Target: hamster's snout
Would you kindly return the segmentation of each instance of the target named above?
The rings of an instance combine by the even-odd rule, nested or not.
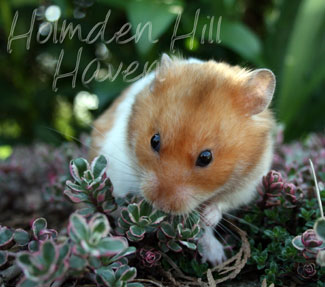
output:
[[[154,172],[150,172],[146,177],[142,184],[142,189],[145,199],[152,203],[154,207],[165,212],[175,214],[185,214],[190,212],[198,205],[198,201],[195,196],[194,189],[186,185],[169,181],[162,180],[157,177]]]

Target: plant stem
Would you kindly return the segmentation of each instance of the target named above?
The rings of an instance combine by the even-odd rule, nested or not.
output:
[[[314,180],[315,184],[316,192],[317,197],[320,210],[321,216],[323,219],[324,217],[324,216],[322,204],[320,192],[318,185],[313,163],[310,158],[309,160],[311,168],[311,170]]]

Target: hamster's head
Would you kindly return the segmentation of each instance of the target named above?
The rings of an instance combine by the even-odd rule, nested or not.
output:
[[[271,71],[264,69],[249,71],[239,67],[213,61],[203,62],[176,59],[172,60],[165,54],[153,82],[137,97],[128,126],[128,141],[138,163],[141,190],[145,198],[157,208],[173,214],[184,214],[190,212],[209,199],[220,196],[219,201],[223,200],[224,187],[231,181],[235,185],[253,172],[255,167],[262,161],[265,150],[269,148],[270,134],[273,124],[272,115],[267,108],[271,101],[275,86],[275,78]]]

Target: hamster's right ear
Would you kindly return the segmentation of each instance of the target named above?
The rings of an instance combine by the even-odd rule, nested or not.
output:
[[[249,77],[245,84],[244,89],[244,93],[245,95],[243,100],[245,101],[242,106],[244,107],[246,114],[251,115],[258,114],[262,112],[268,107],[272,100],[275,89],[276,84],[276,80],[274,75],[272,71],[267,69],[258,69],[250,73]]]

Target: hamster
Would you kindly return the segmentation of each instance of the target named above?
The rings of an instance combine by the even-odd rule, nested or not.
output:
[[[192,59],[170,58],[167,54],[163,54],[159,67],[153,72],[134,83],[122,93],[108,110],[95,121],[92,136],[91,157],[101,154],[108,156],[109,164],[107,173],[113,183],[115,196],[123,197],[130,193],[139,193],[156,208],[172,214],[186,214],[198,209],[205,223],[205,233],[200,240],[203,247],[203,261],[208,261],[214,265],[225,260],[223,246],[214,236],[213,229],[222,218],[222,213],[234,209],[251,201],[256,193],[256,187],[261,178],[270,168],[273,150],[272,131],[275,122],[269,107],[275,88],[275,76],[269,69],[250,70],[220,62]]]

